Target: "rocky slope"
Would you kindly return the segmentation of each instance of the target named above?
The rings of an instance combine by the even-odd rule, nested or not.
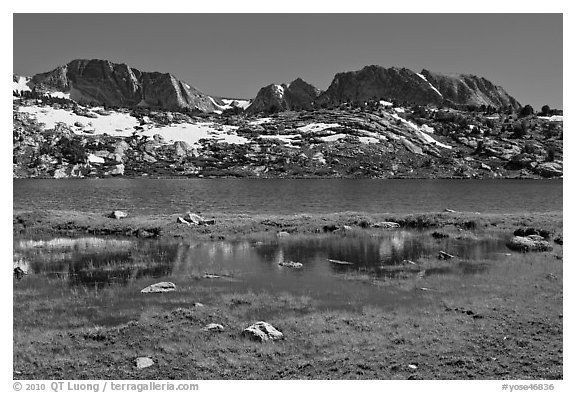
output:
[[[13,134],[13,175],[18,178],[37,177],[59,178],[68,177],[151,176],[221,177],[225,176],[281,178],[332,177],[399,178],[546,178],[563,176],[563,116],[519,116],[513,112],[472,111],[414,105],[409,107],[382,105],[376,102],[357,108],[344,105],[336,108],[281,112],[266,117],[241,113],[229,115],[207,114],[193,117],[186,113],[162,111],[148,108],[105,110],[101,107],[81,106],[69,100],[48,97],[40,99],[15,97],[13,104],[14,125]]]
[[[71,99],[79,103],[95,103],[118,107],[146,106],[168,110],[176,110],[184,108],[196,109],[205,112],[210,112],[217,109],[215,102],[208,96],[168,73],[150,72],[144,72],[123,64],[116,64],[106,60],[74,60],[49,72],[34,75],[28,84],[33,90],[52,93],[57,92],[68,94]]]
[[[257,113],[261,112],[272,113],[287,110],[299,110],[311,108],[314,101],[321,93],[318,89],[299,78],[288,84],[281,85],[273,84],[261,88],[253,102],[247,110],[250,113]]]
[[[519,108],[520,104],[500,87],[494,85],[488,80],[471,75],[445,75],[434,73],[424,70],[419,74],[405,68],[385,68],[380,66],[370,65],[358,71],[346,72],[336,74],[330,86],[317,100],[318,105],[336,105],[346,102],[361,102],[380,99],[424,105],[428,104],[443,105],[449,104],[462,105],[490,105],[496,108],[503,108],[511,105],[513,109]]]

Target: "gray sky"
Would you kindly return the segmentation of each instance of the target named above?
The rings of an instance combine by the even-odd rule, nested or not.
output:
[[[364,65],[401,66],[418,72],[423,68],[442,73],[469,73],[484,77],[503,87],[523,104],[529,104],[538,109],[545,104],[562,109],[562,14],[14,14],[14,74],[30,75],[51,70],[57,66],[79,58],[96,58],[125,63],[143,71],[169,72],[206,93],[227,97],[250,98],[255,96],[260,87],[273,83],[289,82],[300,77],[322,90],[327,89],[335,73],[361,69]]]

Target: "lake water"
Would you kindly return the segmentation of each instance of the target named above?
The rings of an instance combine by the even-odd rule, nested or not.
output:
[[[494,261],[506,257],[505,239],[478,240],[464,239],[434,239],[428,231],[399,231],[384,232],[377,237],[346,237],[334,235],[320,235],[304,239],[281,239],[271,242],[186,242],[100,238],[59,238],[44,240],[14,239],[14,260],[20,260],[29,274],[14,284],[22,289],[31,288],[45,299],[73,296],[95,301],[94,309],[85,316],[96,324],[118,324],[116,319],[110,320],[108,311],[112,306],[115,311],[125,310],[126,318],[136,318],[143,309],[168,303],[170,308],[189,305],[191,300],[188,293],[201,287],[211,291],[223,291],[228,293],[263,292],[279,294],[284,293],[312,298],[325,308],[359,307],[363,305],[386,306],[421,301],[423,296],[417,291],[401,290],[393,286],[383,288],[370,284],[373,279],[384,281],[399,276],[414,277],[420,269],[403,261],[427,257],[435,259],[440,249],[460,257],[457,262],[447,262],[446,266],[427,269],[419,274],[481,274],[489,265],[468,263],[468,259]],[[143,288],[158,281],[171,281],[177,285],[178,291],[174,293],[145,295],[139,292]],[[303,266],[299,269],[284,267],[279,264],[288,261],[300,262]],[[333,263],[330,259],[350,263],[345,265]],[[209,303],[210,299],[192,299]]]
[[[68,180],[14,179],[13,184],[13,197],[14,209],[22,210],[41,209],[56,209],[106,212],[115,209],[126,210],[133,214],[170,214],[192,210],[205,213],[275,213],[282,214],[305,213],[322,213],[350,211],[403,213],[441,211],[447,208],[462,211],[501,213],[562,211],[562,180],[430,180],[410,179],[403,180],[351,179],[123,179],[80,179]]]

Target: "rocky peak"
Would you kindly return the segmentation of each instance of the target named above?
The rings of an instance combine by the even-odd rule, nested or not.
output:
[[[35,75],[32,80],[35,89],[50,92],[59,91],[70,94],[71,99],[81,103],[98,103],[110,106],[129,107],[145,105],[167,110],[175,110],[185,108],[198,109],[205,112],[210,112],[216,109],[213,102],[208,96],[168,73],[152,72],[143,72],[127,65],[114,63],[107,60],[91,59],[93,60],[79,59],[72,61],[49,72]]]
[[[260,89],[256,97],[251,105],[247,110],[252,113],[263,112],[268,112],[268,113],[286,110],[295,110],[306,109],[312,107],[314,100],[319,96],[319,90],[312,85],[299,78],[288,84],[271,84]]]
[[[499,108],[511,105],[515,108],[519,108],[519,103],[502,88],[495,85],[486,79],[471,75],[447,75],[435,73],[424,70],[418,74],[409,69],[396,67],[386,68],[375,65],[369,65],[357,71],[344,72],[336,74],[330,86],[317,100],[317,104],[338,104],[344,102],[362,102],[372,99],[379,99],[403,101],[424,105],[429,104],[486,105],[490,105]]]

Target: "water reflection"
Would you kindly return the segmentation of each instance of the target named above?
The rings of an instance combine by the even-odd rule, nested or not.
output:
[[[183,242],[147,241],[88,238],[75,239],[61,238],[44,241],[19,240],[14,242],[15,259],[31,273],[61,278],[71,285],[84,285],[89,287],[128,283],[138,279],[167,277],[183,279],[201,279],[206,275],[234,278],[245,285],[256,288],[281,288],[289,290],[294,287],[328,285],[338,279],[339,274],[357,271],[369,273],[374,276],[391,276],[393,272],[410,269],[389,269],[406,265],[406,260],[417,260],[422,257],[433,256],[441,249],[464,259],[492,258],[505,249],[503,240],[482,241],[467,239],[448,239],[434,240],[428,233],[409,231],[393,231],[376,238],[353,238],[334,236],[321,236],[304,239],[284,239],[267,243],[235,242]],[[299,271],[279,266],[280,262],[298,261],[304,265]],[[453,271],[455,267],[428,269],[425,274],[445,274]],[[459,272],[464,274],[481,272],[477,264],[473,271],[467,263]],[[350,262],[348,265],[329,263],[328,259]]]

